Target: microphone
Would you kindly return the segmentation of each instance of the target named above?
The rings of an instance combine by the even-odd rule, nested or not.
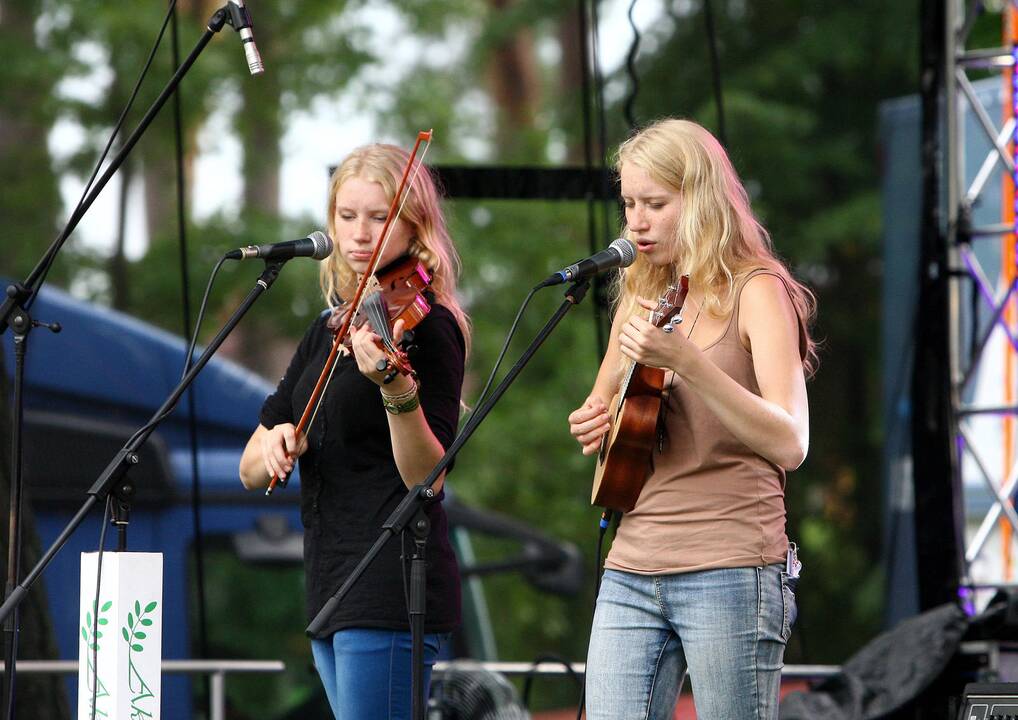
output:
[[[251,16],[244,4],[244,0],[229,0],[227,7],[228,11],[226,20],[238,33],[241,39],[250,73],[256,75],[264,72],[264,67],[253,36]]]
[[[551,275],[537,287],[545,287],[570,282],[595,275],[613,269],[627,267],[635,261],[637,252],[635,245],[630,240],[619,238],[610,243],[609,247],[591,256],[569,266]]]
[[[333,244],[330,238],[324,233],[320,231],[314,231],[307,237],[300,239],[269,244],[253,245],[229,251],[226,255],[226,259],[238,260],[252,258],[261,258],[267,261],[271,260],[284,261],[296,257],[310,257],[317,260],[323,260],[331,254],[333,249]]]

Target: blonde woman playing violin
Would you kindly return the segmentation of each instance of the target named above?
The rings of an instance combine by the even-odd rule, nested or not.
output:
[[[608,407],[629,362],[665,369],[661,431],[648,462],[650,472],[632,510],[623,515],[609,555],[595,613],[587,664],[587,717],[593,720],[670,719],[686,674],[690,677],[698,717],[740,720],[776,719],[781,663],[795,614],[795,562],[785,533],[784,474],[802,463],[808,447],[808,414],[805,378],[816,356],[806,328],[813,311],[813,297],[773,254],[768,235],[751,212],[747,195],[721,144],[704,128],[686,120],[664,119],[621,144],[617,161],[626,220],[625,235],[637,245],[638,260],[622,274],[616,289],[617,307],[609,347],[589,398],[569,416],[570,429],[585,454],[594,454],[611,426]],[[660,328],[646,319],[648,310],[683,275],[689,275],[682,323]]]
[[[409,154],[391,145],[370,145],[353,151],[334,172],[330,185],[328,229],[336,244],[333,254],[321,264],[320,285],[328,308],[309,327],[275,392],[268,397],[240,462],[240,478],[248,489],[265,488],[273,477],[285,477],[299,463],[308,618],[315,616],[379,535],[382,524],[410,488],[422,481],[452,443],[458,422],[469,322],[456,297],[457,255],[447,231],[434,181],[425,168],[415,175],[399,218],[395,221],[376,267],[380,271],[409,254],[431,271],[431,310],[415,329],[409,358],[418,379],[399,373],[386,384],[386,373],[377,368],[384,357],[377,335],[367,323],[351,331],[351,351],[340,355],[319,411],[303,438],[294,431],[325,363],[342,318],[344,302],[351,299],[375,249]],[[411,717],[411,646],[399,542],[389,542],[311,643],[314,659],[335,717],[363,720]],[[427,507],[432,529],[428,540],[425,641],[426,687],[432,666],[460,619],[460,581],[439,491],[438,500]],[[402,320],[391,329],[398,342],[402,331]]]

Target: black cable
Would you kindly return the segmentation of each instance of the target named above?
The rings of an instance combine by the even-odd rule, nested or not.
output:
[[[589,254],[595,254],[599,249],[596,227],[596,196],[590,179],[593,173],[594,164],[593,155],[593,135],[591,113],[591,93],[590,44],[589,24],[587,18],[586,0],[580,0],[577,6],[580,38],[579,47],[581,63],[581,114],[583,127],[584,165],[588,179],[586,202]],[[594,293],[595,301],[592,305],[595,328],[596,351],[599,359],[604,352],[607,343],[600,298],[603,294],[603,281],[599,278],[594,278]]]
[[[96,178],[136,98],[142,83],[149,70],[175,8],[176,0],[170,0],[170,7],[140,75],[137,80],[127,104],[124,108],[86,184],[75,208],[70,215],[71,219],[77,214],[89,193]],[[35,288],[41,287],[52,266],[60,246],[50,247],[46,255],[40,261],[43,269],[37,280]],[[37,292],[28,299],[24,307],[27,312],[34,302]]]
[[[604,81],[600,66],[599,38],[598,34],[599,24],[598,5],[600,0],[591,0],[591,59],[594,107],[597,115],[598,125],[598,136],[600,155],[600,166],[604,168],[604,158],[607,148],[607,133],[603,91]]]
[[[97,571],[95,593],[92,609],[93,621],[92,643],[93,667],[93,681],[91,711],[91,720],[95,720],[96,715],[98,680],[98,641],[99,609],[102,569],[102,562],[104,550],[105,536],[108,524],[111,519],[111,508],[113,497],[112,493],[107,495],[106,502],[106,508],[102,519],[97,558]]]
[[[212,272],[203,297],[195,327],[187,350],[182,377],[186,376],[191,367],[191,362],[199,331],[206,307],[208,298],[216,275],[226,259],[225,254],[217,263]],[[151,419],[131,436],[125,444],[125,448],[131,446],[136,440],[165,419],[175,410],[176,405],[168,408],[161,414]]]
[[[405,537],[407,532],[405,528],[400,534],[400,546],[401,574],[402,587],[405,604],[408,614],[408,623],[411,622],[410,612],[409,583],[410,566],[409,559],[406,555]]]
[[[605,508],[602,512],[599,522],[599,526],[595,565],[595,586],[591,625],[591,634],[593,630],[593,620],[596,613],[597,601],[599,595],[604,568],[602,557],[604,539],[608,529],[613,521],[618,522],[622,514]],[[585,693],[586,681],[582,686],[580,699],[577,710],[576,720],[582,719],[585,703]],[[589,644],[588,646],[588,657],[589,655]]]
[[[593,95],[598,124],[599,156],[598,166],[601,171],[600,176],[608,176],[607,159],[608,152],[607,125],[604,96],[604,78],[601,70],[600,55],[600,44],[598,30],[600,26],[598,11],[599,0],[591,0],[591,18]],[[602,244],[616,236],[618,202],[605,198],[601,204]],[[594,287],[598,306],[607,305],[606,280],[596,277]],[[601,322],[601,314],[598,313],[598,324],[599,347],[602,355],[607,349],[607,341],[604,337],[605,331],[605,324]]]
[[[483,402],[489,390],[496,375],[498,369],[502,362],[510,344],[511,340],[517,329],[521,318],[526,308],[537,291],[542,288],[538,286],[531,289],[518,311],[509,331],[496,361],[483,389],[474,404],[475,410]]]
[[[604,97],[604,78],[601,71],[600,54],[600,45],[598,31],[600,25],[598,11],[599,0],[591,0],[591,17],[592,59],[595,107],[598,122],[599,158],[598,166],[602,171],[602,176],[606,174],[607,169],[606,160],[608,151],[607,132],[607,124]],[[602,219],[603,223],[602,234],[602,240],[607,241],[615,235],[614,225],[611,219],[615,204],[610,200],[606,199],[602,207]]]
[[[573,668],[571,663],[566,659],[556,654],[541,654],[533,660],[531,664],[531,670],[525,675],[522,696],[522,702],[525,709],[529,710],[530,695],[535,674],[537,668],[541,663],[550,662],[561,664],[582,693],[583,681]]]
[[[631,0],[627,16],[633,35],[633,39],[626,57],[626,71],[630,81],[630,91],[624,103],[624,114],[628,127],[631,132],[636,129],[637,123],[634,111],[635,102],[639,92],[639,79],[636,69],[635,62],[638,52],[641,36],[633,15],[637,0]]]
[[[208,658],[207,611],[205,580],[204,544],[201,513],[201,488],[198,458],[198,439],[196,397],[196,388],[192,388],[187,397],[187,408],[192,478],[191,510],[194,529],[194,548],[200,657]],[[179,87],[173,98],[178,233],[180,256],[182,303],[182,322],[184,338],[191,335],[190,320],[190,293],[188,251],[186,227],[186,194],[183,157],[182,106],[181,91]],[[175,8],[171,7],[172,18],[171,31],[173,67],[180,66],[178,23]],[[207,694],[208,690],[208,678],[203,676]],[[192,356],[189,351],[185,363],[189,364]],[[170,0],[172,6],[176,0]]]
[[[713,14],[711,0],[704,0],[704,13],[711,64],[711,73],[718,117],[718,137],[722,145],[727,147],[720,66],[716,31]]]
[[[208,300],[216,277],[222,266],[228,258],[224,255],[218,260],[211,273],[208,281],[200,304],[195,326],[191,333],[183,368],[182,378],[186,376],[192,366],[193,357],[200,329],[207,307]]]

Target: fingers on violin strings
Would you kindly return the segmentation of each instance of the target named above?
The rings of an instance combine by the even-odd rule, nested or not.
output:
[[[396,344],[400,343],[404,334],[405,324],[403,318],[396,320],[393,326],[392,331],[393,342]]]
[[[364,324],[354,330],[351,340],[351,344],[354,346],[364,345],[366,342],[370,342],[373,334],[366,324]]]

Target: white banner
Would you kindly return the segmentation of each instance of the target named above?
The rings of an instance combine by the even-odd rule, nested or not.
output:
[[[93,699],[95,703],[95,718],[107,720],[158,720],[160,716],[162,605],[162,553],[103,552],[99,597],[96,603],[97,553],[82,553],[81,561],[79,636],[78,720],[91,720]]]

